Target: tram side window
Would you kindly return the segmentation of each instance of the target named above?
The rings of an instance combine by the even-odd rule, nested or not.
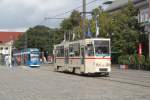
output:
[[[74,47],[74,56],[80,56],[80,45],[81,44],[78,43],[74,44],[73,49]]]
[[[64,57],[64,47],[63,46],[59,46],[57,49],[57,57]]]
[[[94,49],[93,44],[87,44],[86,51],[87,51],[87,55],[90,56],[94,56]]]
[[[29,61],[31,59],[30,54],[27,54],[28,58]]]
[[[69,56],[72,57],[76,56],[80,56],[80,44],[78,43],[74,43],[76,44],[70,44],[69,47]]]
[[[69,56],[71,57],[75,56],[74,55],[73,45],[69,45]]]

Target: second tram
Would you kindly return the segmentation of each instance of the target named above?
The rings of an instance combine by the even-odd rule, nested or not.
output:
[[[89,39],[85,39],[71,42],[67,42],[67,41],[57,45],[54,45],[54,52],[53,50],[54,55],[54,59],[55,69],[58,71],[67,71],[79,74],[102,74],[109,75],[109,74],[111,70],[111,54],[110,39],[104,38],[93,38]]]
[[[14,60],[14,63],[17,65],[26,65],[32,67],[39,67],[40,65],[40,61],[39,56],[40,54],[39,49],[35,48],[27,48],[29,49],[24,49],[20,51],[14,52],[13,56]]]

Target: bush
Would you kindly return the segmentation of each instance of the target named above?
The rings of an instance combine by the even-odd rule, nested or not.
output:
[[[150,70],[150,58],[147,58],[145,62],[145,64],[143,64],[143,66],[144,68],[142,69],[146,70]]]
[[[145,63],[145,56],[143,55],[140,56],[140,58],[138,54],[134,54],[130,56],[130,64],[139,65],[141,65]]]
[[[119,56],[118,59],[118,63],[124,65],[130,64],[129,63],[129,55],[121,55],[123,56]]]
[[[128,68],[134,69],[149,70],[150,70],[150,58],[145,59],[145,56],[143,55],[140,56],[140,58],[138,54],[134,54],[132,55],[123,55],[118,57],[118,60],[119,64],[124,65],[128,65]]]
[[[146,62],[145,64],[150,66],[150,58],[148,58],[147,57]]]

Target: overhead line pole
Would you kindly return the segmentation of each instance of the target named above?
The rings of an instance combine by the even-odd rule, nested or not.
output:
[[[86,0],[83,0],[83,37],[85,40],[85,27],[86,15]]]

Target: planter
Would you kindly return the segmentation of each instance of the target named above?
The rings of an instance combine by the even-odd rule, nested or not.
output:
[[[128,65],[120,65],[120,69],[128,69]]]
[[[139,69],[139,65],[135,64],[132,64],[128,65],[129,70],[130,69],[134,69],[138,70]]]
[[[128,67],[129,69],[142,70],[150,71],[150,65],[139,65],[135,64],[132,64],[128,65]]]

